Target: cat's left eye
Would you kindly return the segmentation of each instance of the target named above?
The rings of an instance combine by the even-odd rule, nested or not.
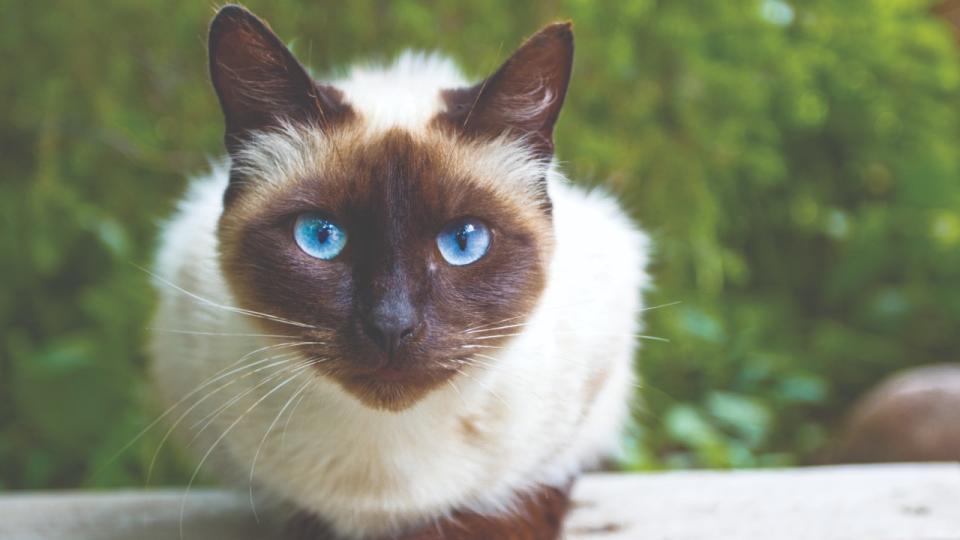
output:
[[[481,222],[475,219],[460,219],[450,223],[441,231],[436,240],[439,251],[445,260],[452,265],[461,266],[473,263],[483,257],[489,249],[491,237],[489,229]]]
[[[315,213],[307,213],[299,216],[294,225],[294,239],[301,250],[313,257],[325,260],[334,259],[345,247],[347,240],[346,232],[337,224]]]

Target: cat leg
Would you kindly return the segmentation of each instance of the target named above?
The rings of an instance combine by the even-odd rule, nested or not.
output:
[[[286,524],[282,538],[284,540],[347,540],[336,534],[321,518],[306,512],[299,512],[292,516]]]
[[[544,487],[518,496],[513,513],[496,516],[485,515],[467,511],[453,511],[449,517],[440,519],[417,530],[373,540],[556,540],[561,537],[563,521],[569,507],[572,481],[563,487]],[[319,519],[309,514],[298,514],[289,522],[285,538],[292,540],[347,540],[337,535]]]
[[[514,512],[500,516],[491,516],[468,512],[454,511],[449,518],[442,519],[416,532],[399,536],[397,540],[556,540],[561,537],[563,521],[570,504],[570,492],[573,481],[561,488],[545,486],[518,497]]]

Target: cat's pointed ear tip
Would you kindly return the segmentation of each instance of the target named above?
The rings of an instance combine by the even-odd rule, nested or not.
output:
[[[543,27],[535,34],[528,39],[527,43],[539,47],[545,46],[558,51],[567,50],[571,55],[574,45],[573,22],[569,20],[554,22]]]
[[[217,10],[211,22],[210,28],[212,32],[226,25],[234,24],[246,21],[258,20],[255,14],[240,4],[225,4]]]
[[[239,4],[224,4],[224,5],[216,9],[213,19],[213,21],[223,20],[225,19],[241,17],[250,14],[249,10]]]
[[[564,21],[559,21],[549,24],[542,29],[539,33],[560,38],[573,40],[573,20],[566,20]]]
[[[223,40],[238,40],[242,43],[249,43],[251,38],[257,36],[264,38],[273,33],[268,24],[247,8],[239,4],[226,4],[217,11],[210,24],[208,32],[208,49],[211,56],[216,55]]]

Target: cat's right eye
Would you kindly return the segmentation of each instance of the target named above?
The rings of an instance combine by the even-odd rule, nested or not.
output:
[[[313,257],[325,260],[334,259],[345,247],[347,240],[346,232],[339,226],[333,222],[315,213],[308,213],[299,215],[294,225],[294,239],[302,251]]]

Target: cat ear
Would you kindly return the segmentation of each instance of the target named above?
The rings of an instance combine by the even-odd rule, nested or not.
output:
[[[226,124],[225,143],[231,154],[251,131],[266,129],[283,121],[312,122],[323,127],[349,114],[350,108],[342,103],[340,92],[331,87],[316,84],[302,66],[266,23],[244,8],[236,5],[228,5],[219,10],[212,22],[209,33],[209,58],[211,79],[221,105]]]
[[[571,22],[550,24],[526,41],[495,73],[474,87],[448,90],[442,93],[448,109],[439,116],[447,123],[469,135],[494,137],[509,131],[525,137],[539,156],[549,158],[554,153],[553,129],[565,97],[571,73],[574,48]]]

